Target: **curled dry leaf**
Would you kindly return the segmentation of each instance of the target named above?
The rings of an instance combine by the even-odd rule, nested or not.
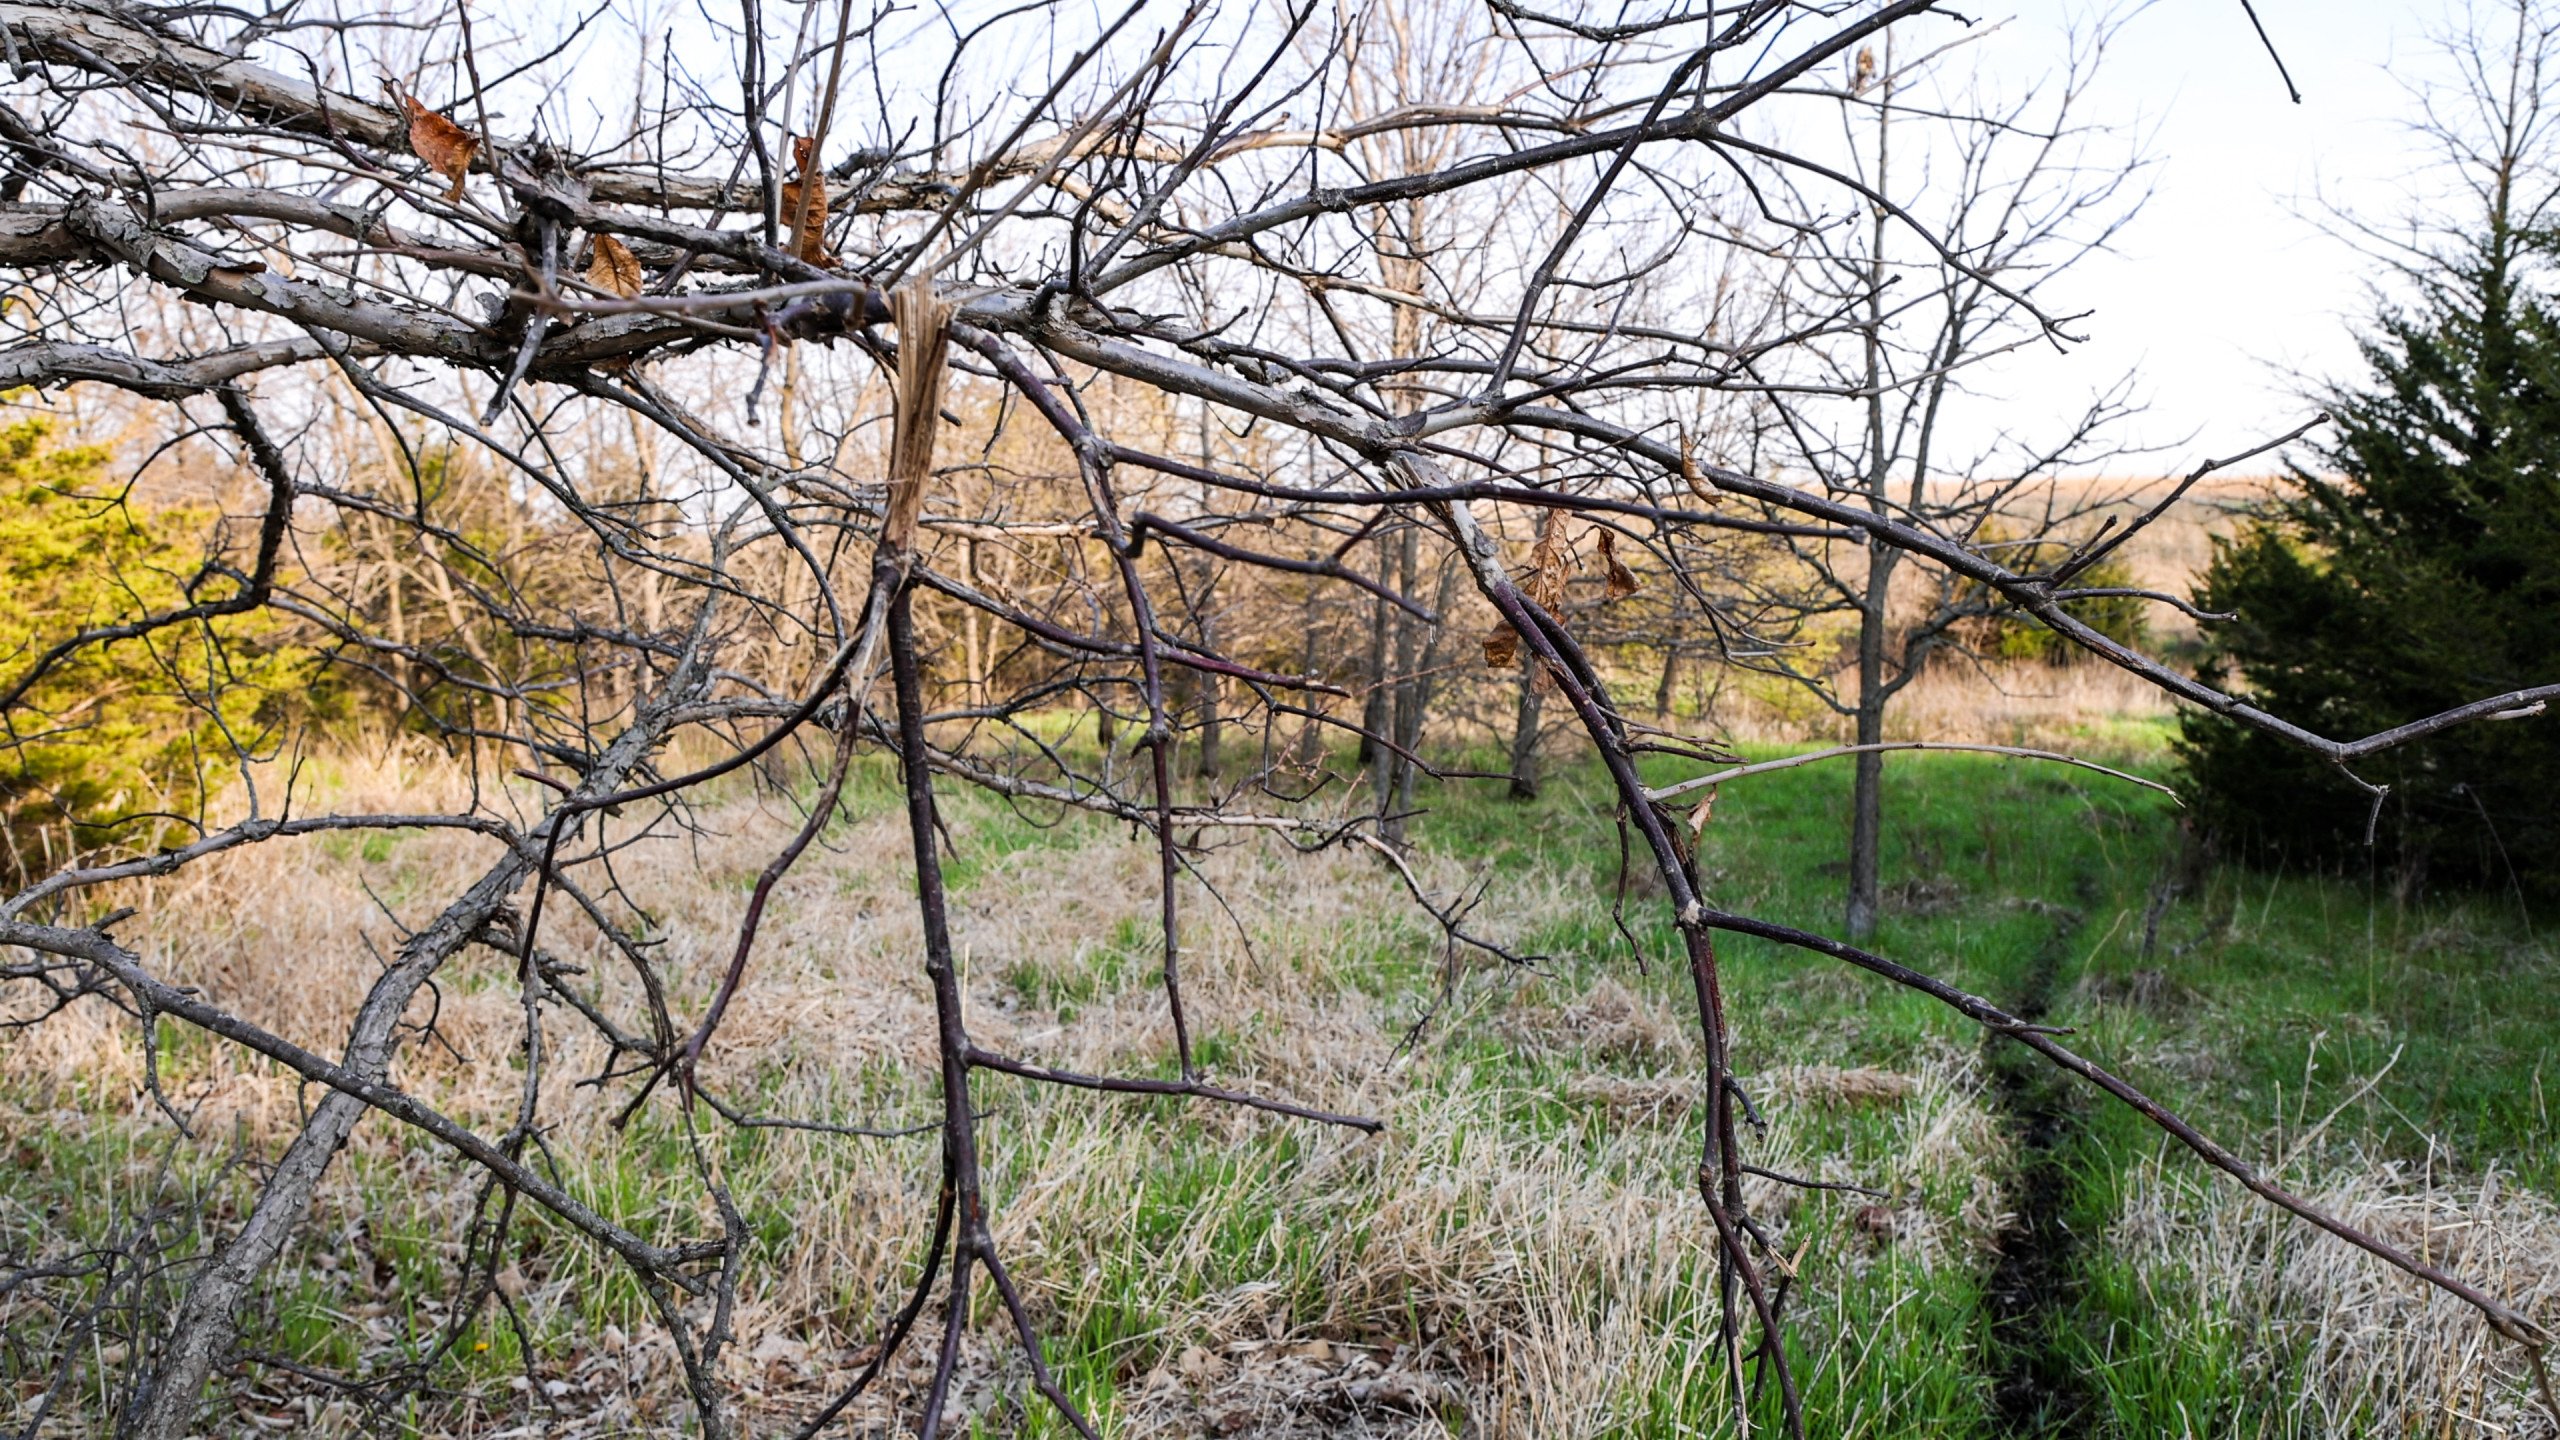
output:
[[[813,137],[794,137],[792,146],[796,177],[780,187],[782,217],[790,229],[792,253],[807,263],[823,266],[835,264],[835,258],[826,252],[824,234],[829,207],[824,175],[816,163],[816,143]]]
[[[1714,506],[1721,502],[1724,492],[1708,478],[1694,460],[1685,438],[1682,445],[1681,467],[1683,480],[1694,494],[1707,505]]]
[[[586,273],[586,281],[597,288],[624,298],[636,297],[644,287],[645,275],[635,255],[621,242],[609,234],[595,233],[593,255]]]
[[[446,199],[457,202],[463,197],[464,183],[479,142],[466,128],[420,103],[415,97],[402,92],[400,97],[409,117],[408,138],[412,151],[451,183]]]
[[[1635,576],[1617,556],[1614,532],[1604,527],[1597,529],[1598,547],[1606,572],[1606,600],[1613,601],[1634,595],[1639,587]]]
[[[1532,550],[1530,566],[1520,588],[1523,597],[1552,614],[1560,609],[1572,567],[1570,548],[1564,536],[1562,510],[1548,510],[1541,518],[1538,540]],[[1520,636],[1505,622],[1482,640],[1486,667],[1504,670],[1517,662]]]
[[[1527,598],[1552,614],[1560,609],[1573,566],[1570,550],[1564,535],[1562,509],[1549,509],[1541,519],[1539,538],[1532,552],[1530,573],[1522,589]]]

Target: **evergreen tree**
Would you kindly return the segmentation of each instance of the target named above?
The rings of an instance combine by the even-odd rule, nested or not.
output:
[[[80,852],[105,845],[132,851],[186,838],[188,822],[236,765],[238,745],[256,742],[287,703],[309,708],[312,654],[284,643],[272,617],[262,613],[158,630],[146,636],[82,647],[47,670],[0,725],[0,879],[14,886]],[[45,416],[0,425],[0,685],[14,684],[49,646],[67,634],[174,610],[196,597],[187,583],[203,564],[195,534],[213,522],[211,512],[183,509],[152,512],[113,502],[105,478],[106,452],[96,447],[57,445]]]
[[[2318,471],[2295,470],[2295,494],[2263,509],[2237,539],[2220,545],[2198,596],[2205,607],[2239,615],[2214,629],[2207,678],[2239,685],[2255,704],[2332,736],[2359,737],[2482,696],[2560,679],[2560,320],[2535,284],[2552,254],[2552,235],[2520,219],[2518,167],[2510,162],[2488,177],[2484,223],[2415,274],[2412,301],[2383,311],[2362,347],[2371,377],[2327,397],[2336,428]],[[2184,721],[2182,747],[2204,820],[2218,837],[2255,857],[2357,868],[2385,865],[2405,891],[2434,878],[2560,891],[2560,716],[2476,723],[2356,765],[2360,777],[2391,788],[2377,816],[2371,795],[2334,769],[2258,732],[2203,713]]]

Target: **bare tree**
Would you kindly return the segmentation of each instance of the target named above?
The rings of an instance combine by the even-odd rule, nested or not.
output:
[[[1996,402],[1978,388],[1990,364],[2067,338],[2044,308],[2081,261],[2104,246],[2139,207],[2141,160],[2127,137],[2080,114],[2117,22],[2105,19],[2075,39],[2063,75],[2006,100],[1981,97],[1989,78],[1963,70],[1964,43],[1898,54],[1893,34],[1855,54],[1839,88],[1839,182],[1860,202],[1836,218],[1807,216],[1798,277],[1837,332],[1789,353],[1797,372],[1766,371],[1763,461],[1870,512],[1947,535],[2026,574],[2065,564],[2120,495],[2056,484],[2120,453],[2111,433],[2127,413],[2122,383],[2049,431],[1983,421]],[[1790,541],[1804,588],[1780,595],[1761,623],[1791,641],[1750,662],[1794,682],[1851,725],[1852,790],[1844,926],[1853,940],[1873,935],[1880,907],[1886,717],[1895,699],[1942,654],[1966,655],[1987,620],[2022,613],[1998,591],[1864,536]]]
[[[40,730],[44,678],[66,655],[256,611],[297,627],[373,696],[489,767],[473,804],[446,814],[312,813],[255,788],[178,818],[174,844],[104,844],[58,862],[0,903],[5,983],[45,1006],[109,1004],[253,1051],[325,1089],[228,1238],[189,1268],[116,1424],[134,1437],[180,1436],[233,1358],[239,1318],[358,1122],[375,1113],[422,1132],[488,1177],[457,1312],[489,1303],[516,1206],[537,1206],[627,1267],[671,1336],[704,1433],[735,1433],[717,1362],[731,1339],[746,1227],[701,1144],[688,1162],[717,1232],[664,1244],[590,1208],[541,1155],[543,1072],[556,1026],[592,1028],[614,1060],[592,1083],[670,1110],[692,1136],[743,1118],[695,1079],[750,966],[767,901],[836,811],[860,751],[894,756],[905,803],[940,1091],[940,1190],[920,1278],[851,1388],[803,1428],[818,1432],[891,1364],[942,1298],[921,1435],[941,1433],[976,1287],[988,1286],[1041,1395],[1092,1434],[1052,1376],[994,1228],[972,1086],[987,1072],[1100,1092],[1187,1098],[1374,1131],[1379,1122],[1223,1084],[1201,1060],[1183,990],[1187,847],[1220,831],[1397,853],[1378,812],[1345,820],[1281,784],[1308,726],[1361,732],[1415,776],[1434,776],[1422,699],[1363,727],[1349,685],[1245,659],[1191,566],[1214,556],[1226,591],[1255,580],[1341,587],[1418,622],[1391,639],[1400,681],[1493,629],[1538,667],[1607,774],[1680,935],[1705,1055],[1697,1196],[1719,1260],[1733,1401],[1760,1371],[1803,1433],[1765,1234],[1749,1211],[1715,936],[1771,938],[1921,991],[2117,1097],[2270,1202],[2471,1303],[2502,1336],[2539,1351],[2545,1332],[2490,1293],[2306,1204],[2044,1029],[1879,954],[1723,909],[1701,886],[1670,791],[1646,789],[1637,759],[1716,748],[1630,720],[1588,644],[1539,596],[1566,578],[1534,546],[1566,521],[1625,539],[1719,637],[1735,628],[1718,558],[1778,539],[1854,545],[1942,572],[2164,688],[2337,762],[2560,695],[2550,684],[2341,741],[2252,709],[2098,633],[2070,612],[2072,562],[2042,570],[1895,502],[1859,469],[1844,494],[1786,484],[1682,442],[1707,397],[1767,394],[1769,374],[1852,403],[1880,387],[1797,357],[1856,320],[1872,284],[1761,306],[1725,304],[1688,259],[1738,246],[1800,277],[1758,219],[1781,194],[1865,208],[1879,189],[1786,139],[1780,107],[1822,100],[1861,51],[1955,34],[1935,0],[1820,7],[1767,0],[1608,18],[1493,5],[1465,105],[1356,86],[1350,40],[1397,9],[939,13],[749,4],[740,20],[682,18],[674,45],[608,14],[499,22],[460,6],[170,9],[76,0],[0,10],[11,65],[0,258],[17,280],[8,384],[105,387],[256,480],[254,523],[218,533],[183,604],[64,633],[0,678],[0,710]],[[1153,837],[1171,1078],[1072,1073],[992,1049],[968,1029],[938,840],[938,795],[952,785],[1124,819]],[[168,979],[99,906],[118,883],[316,834],[419,825],[483,836],[488,863],[380,968],[336,1054],[301,1046]],[[611,855],[635,833],[684,825],[704,785],[807,744],[822,776],[800,829],[760,872],[710,1001],[680,1016]],[[398,1079],[419,996],[470,946],[512,960],[523,1007],[523,1104],[495,1135],[439,1114]],[[1889,204],[1879,224],[1934,260],[1944,298],[1996,296],[2026,339],[2064,334],[2036,296],[1925,212]],[[1229,733],[1261,731],[1260,761],[1204,800],[1176,784],[1183,674]],[[616,1014],[544,944],[574,911],[639,978],[642,1009]],[[1045,742],[1032,718],[1087,707],[1129,717],[1135,737],[1094,757]],[[525,542],[465,521],[457,464],[523,501]],[[1470,216],[1473,280],[1448,286],[1414,214]],[[635,97],[585,90],[571,72],[635,74],[656,57]],[[233,732],[244,769],[292,737]],[[1438,908],[1452,942],[1502,950]],[[1897,405],[1928,386],[1897,370]]]

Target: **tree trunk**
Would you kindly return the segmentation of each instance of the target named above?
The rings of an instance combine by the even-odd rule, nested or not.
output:
[[[1387,717],[1394,748],[1382,747],[1377,774],[1382,837],[1400,847],[1406,840],[1405,814],[1411,807],[1416,773],[1408,757],[1419,745],[1424,700],[1418,625],[1401,611],[1392,612],[1394,677]],[[1397,546],[1400,591],[1410,596],[1418,591],[1420,563],[1420,526],[1404,526]]]
[[[1882,753],[1866,749],[1855,755],[1846,926],[1849,939],[1860,942],[1873,936],[1879,911]],[[1866,601],[1859,634],[1859,688],[1855,708],[1855,741],[1863,747],[1881,743],[1886,699],[1884,692],[1885,603],[1888,598],[1891,566],[1881,555],[1871,556]]]
[[[1389,714],[1388,671],[1389,637],[1395,611],[1385,600],[1373,601],[1364,674],[1368,687],[1363,700],[1361,727],[1363,732],[1359,744],[1357,763],[1363,767],[1375,767],[1382,752],[1374,737],[1386,733]]]
[[[1654,697],[1654,709],[1658,723],[1668,726],[1672,714],[1679,674],[1680,638],[1683,632],[1686,608],[1684,592],[1676,585],[1672,589],[1670,610],[1659,675]]]
[[[1195,691],[1200,705],[1200,736],[1197,774],[1204,779],[1217,779],[1221,769],[1222,722],[1219,709],[1222,687],[1218,675],[1204,671],[1197,674]],[[1215,652],[1219,645],[1212,590],[1213,576],[1204,569],[1204,578],[1200,588],[1199,627],[1203,648]]]
[[[1311,775],[1324,767],[1326,758],[1324,726],[1311,719],[1302,724],[1292,752],[1295,763]],[[1302,613],[1303,619],[1301,673],[1311,675],[1339,673],[1332,667],[1319,668],[1318,614],[1310,603]]]
[[[1524,644],[1509,759],[1509,796],[1517,800],[1534,800],[1538,790],[1538,739],[1543,698],[1539,686],[1539,663]]]
[[[964,656],[968,701],[972,707],[984,707],[988,702],[990,681],[985,669],[986,656],[981,637],[980,614],[974,607],[964,607],[962,617]],[[979,546],[975,538],[964,541],[966,572],[970,583],[983,589],[985,584],[979,565]],[[988,647],[993,643],[993,626],[991,622],[986,628]],[[785,570],[786,579],[792,572]]]
[[[1887,514],[1891,453],[1888,447],[1882,343],[1885,315],[1887,212],[1879,206],[1873,213],[1864,334],[1867,444],[1865,484],[1870,508],[1879,515]],[[1855,706],[1855,742],[1862,747],[1881,743],[1886,700],[1884,672],[1893,572],[1900,553],[1871,540],[1867,547],[1867,570],[1859,607],[1858,688]],[[1870,748],[1855,755],[1845,929],[1852,942],[1863,942],[1874,934],[1879,912],[1882,755]],[[1880,188],[1887,173],[1893,81],[1891,36],[1888,32],[1878,111],[1875,174]]]
[[[1884,758],[1880,752],[1868,751],[1855,755],[1846,929],[1853,942],[1870,939],[1875,931],[1880,899],[1881,784]],[[1870,708],[1862,703],[1858,717],[1859,744],[1873,744],[1881,732],[1881,707]]]
[[[128,1440],[172,1440],[194,1432],[205,1388],[214,1370],[230,1358],[241,1316],[257,1285],[304,1221],[325,1172],[370,1107],[355,1096],[334,1088],[320,1098],[274,1167],[237,1232],[196,1270],[167,1328],[167,1346],[146,1388],[133,1395],[117,1429]],[[378,1084],[388,1076],[410,1004],[446,962],[474,940],[534,869],[553,828],[579,835],[587,812],[561,807],[529,835],[524,846],[507,852],[427,927],[408,939],[373,983],[352,1022],[340,1065],[359,1080]],[[698,633],[661,697],[641,708],[634,722],[606,748],[576,795],[581,800],[615,791],[661,743],[677,703],[699,697],[709,665]]]

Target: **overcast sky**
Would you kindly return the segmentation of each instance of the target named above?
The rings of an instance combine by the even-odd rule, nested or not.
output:
[[[2171,449],[2132,469],[2181,469],[2199,455],[2231,453],[2309,417],[2295,377],[2357,374],[2351,329],[2370,309],[2369,264],[2312,222],[2322,196],[2379,219],[2400,214],[2419,149],[2409,137],[2407,77],[2445,72],[2429,36],[2443,29],[2455,0],[2255,0],[2304,98],[2293,105],[2238,0],[2159,0],[2132,20],[2112,50],[2084,114],[2148,120],[2156,195],[2108,256],[2097,261],[2062,294],[2077,308],[2090,308],[2089,341],[2058,362],[2048,351],[2008,363],[1985,386],[2011,398],[2022,417],[2076,408],[2090,392],[2130,372],[2151,407],[2132,432]],[[2029,4],[1990,43],[1995,65],[2052,68],[2060,43],[2061,4]]]
[[[2151,201],[2117,239],[2115,254],[2092,258],[2046,300],[2093,313],[2079,325],[2091,338],[2062,356],[2031,348],[1975,373],[1971,384],[1998,402],[1967,407],[1955,427],[2043,437],[2129,374],[2146,409],[2120,432],[2129,441],[2160,448],[2113,465],[2118,473],[2158,474],[2187,469],[2197,457],[2242,451],[2309,418],[2305,384],[2359,373],[2352,331],[2372,310],[2371,265],[2314,221],[2325,200],[2377,221],[2408,213],[2407,189],[2424,152],[2407,131],[2413,105],[2405,82],[2448,74],[2431,36],[2446,29],[2466,0],[2254,0],[2304,99],[2292,104],[2240,0],[2154,0],[2125,24],[2078,116],[2134,126],[2149,137]],[[1957,6],[1991,29],[1970,62],[2014,85],[2064,68],[2067,24],[2108,0],[1960,0]],[[1914,36],[1951,34],[1944,22],[1921,22]],[[1086,20],[1097,0],[1071,0],[1067,8]]]

